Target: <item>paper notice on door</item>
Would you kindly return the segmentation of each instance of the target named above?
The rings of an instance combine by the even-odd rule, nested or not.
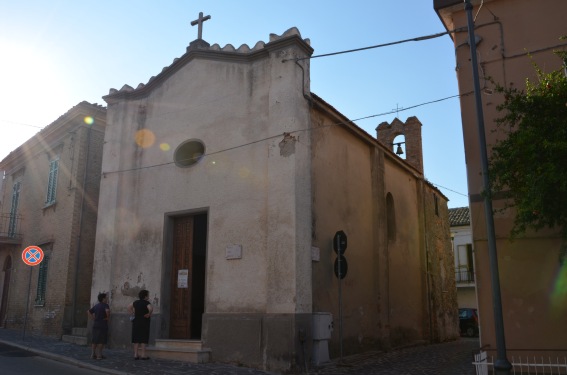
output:
[[[179,270],[178,271],[178,288],[188,288],[188,273],[189,275],[188,269],[181,269]]]

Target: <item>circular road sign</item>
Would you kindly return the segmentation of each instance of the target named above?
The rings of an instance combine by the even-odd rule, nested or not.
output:
[[[345,253],[347,246],[347,236],[345,232],[341,230],[335,233],[333,240],[333,248],[336,253],[341,255]]]
[[[40,264],[44,258],[44,254],[42,250],[42,249],[37,246],[28,246],[30,247],[26,247],[22,253],[22,259],[25,264],[31,266],[35,266]]]
[[[334,272],[336,277],[340,279],[346,278],[345,277],[348,271],[348,266],[346,258],[342,255],[338,255],[337,258],[334,263]],[[339,257],[340,259],[340,269],[339,266]]]

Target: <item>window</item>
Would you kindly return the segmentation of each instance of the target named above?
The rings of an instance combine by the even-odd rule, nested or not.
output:
[[[58,169],[59,159],[57,158],[50,161],[50,167],[49,174],[47,192],[45,205],[49,205],[55,203],[56,197],[56,189],[57,185]]]
[[[474,282],[474,272],[473,253],[472,244],[465,244],[463,245],[458,245],[455,253],[456,275],[456,282],[462,282],[467,283]]]
[[[8,231],[8,237],[15,237],[17,230],[17,214],[18,210],[19,198],[21,187],[21,181],[16,181],[13,186],[12,197],[10,216]]]
[[[39,266],[39,272],[37,288],[35,303],[35,305],[43,306],[45,303],[45,298],[47,283],[47,274],[49,261],[49,257],[45,254],[43,260]]]
[[[197,140],[188,140],[177,147],[174,153],[175,164],[180,167],[189,167],[197,163],[202,159],[205,152],[205,146],[201,141]]]

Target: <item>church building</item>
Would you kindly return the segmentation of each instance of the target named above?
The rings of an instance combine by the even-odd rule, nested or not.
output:
[[[130,326],[126,308],[143,288],[149,290],[153,307],[150,344],[155,357],[236,363],[272,371],[288,371],[321,359],[314,353],[327,343],[331,358],[375,348],[389,348],[419,341],[438,342],[458,338],[457,305],[446,196],[424,179],[421,146],[421,123],[415,117],[378,126],[378,139],[364,131],[310,90],[310,57],[314,50],[295,27],[250,46],[211,45],[201,38],[202,14],[199,19],[199,38],[188,45],[186,53],[144,84],[113,89],[104,99],[108,105],[91,297],[93,303],[99,292],[109,292],[112,312],[110,346],[130,346]],[[313,330],[321,315],[332,316],[328,340]],[[393,152],[393,139],[405,135],[406,160]],[[335,261],[343,249],[342,273],[339,286]],[[335,252],[333,240],[341,230],[346,238]]]

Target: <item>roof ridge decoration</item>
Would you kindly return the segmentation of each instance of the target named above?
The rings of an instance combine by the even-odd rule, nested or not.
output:
[[[303,42],[309,46],[311,45],[309,38],[302,39],[299,29],[295,26],[288,29],[280,35],[273,33],[269,34],[269,42],[259,41],[251,48],[246,44],[242,44],[240,47],[236,48],[231,44],[227,44],[223,47],[216,43],[211,46],[203,40],[198,39],[191,43],[184,56],[192,52],[214,52],[248,55],[258,52],[265,48],[267,44],[291,37],[295,36],[300,38]],[[110,96],[121,93],[130,93],[142,90],[158,77],[153,76],[145,83],[139,83],[135,89],[131,86],[127,84],[123,85],[121,89],[110,88],[108,96]],[[167,71],[184,57],[176,57],[170,65],[163,68],[158,76]],[[193,43],[199,41],[198,45]]]

